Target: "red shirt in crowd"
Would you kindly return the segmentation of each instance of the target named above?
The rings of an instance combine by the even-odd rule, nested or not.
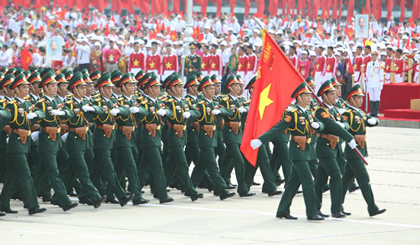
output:
[[[161,56],[158,54],[154,54],[156,55],[150,54],[152,55],[148,55],[146,61],[146,72],[153,70],[157,70],[158,72],[157,76],[158,75],[162,75],[161,71]]]
[[[113,48],[114,49],[110,49],[106,50],[104,55],[106,63],[109,63],[114,64],[118,62],[121,56],[121,52],[117,49]]]
[[[204,53],[201,58],[202,65],[201,69],[202,73],[204,71],[209,72],[210,70],[210,65],[211,55],[209,54],[205,55]]]
[[[314,70],[316,72],[323,72],[324,70],[324,69],[326,58],[325,56],[320,56],[318,57],[317,57]]]
[[[250,73],[256,74],[257,72],[258,63],[257,60],[258,59],[256,55],[254,54],[252,54],[248,56],[247,72],[252,72]]]
[[[141,52],[137,53],[134,53],[134,52],[130,54],[129,59],[129,63],[128,70],[130,70],[136,68],[140,68],[144,70],[145,68],[145,54]]]
[[[215,55],[211,55],[210,62],[210,71],[218,71],[218,75],[221,76],[222,74],[223,65],[222,64],[222,59],[220,55],[218,54],[213,54]]]
[[[246,74],[247,65],[248,61],[248,56],[244,55],[244,56],[238,58],[238,66],[237,71],[240,72],[244,72]]]
[[[174,71],[178,72],[178,59],[177,55],[173,54],[171,55],[165,55],[162,60],[162,73],[164,73],[166,71]]]

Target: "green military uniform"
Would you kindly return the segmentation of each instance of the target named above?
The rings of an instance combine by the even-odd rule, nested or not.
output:
[[[101,203],[106,200],[106,196],[101,196],[97,189],[94,186],[90,178],[87,164],[85,158],[86,151],[92,147],[91,134],[88,127],[88,118],[90,119],[95,116],[92,112],[83,110],[84,106],[87,104],[86,101],[80,100],[75,97],[71,100],[67,100],[65,104],[71,111],[71,115],[66,121],[70,130],[66,136],[66,149],[69,155],[68,163],[71,167],[72,171],[70,171],[64,179],[67,187],[71,185],[77,177],[82,187],[81,193],[78,193],[80,201],[87,199],[87,203],[91,202],[94,206],[96,208],[100,207]],[[69,90],[73,91],[78,86],[85,86],[81,72],[76,72],[73,76],[69,84]],[[95,107],[95,111],[101,108]]]
[[[243,130],[240,125],[241,123],[241,116],[239,110],[241,106],[240,101],[235,96],[234,98],[230,93],[227,97],[221,100],[220,107],[228,109],[228,114],[224,116],[225,124],[223,130],[223,139],[226,146],[226,150],[225,159],[229,159],[230,161],[225,163],[225,166],[227,166],[222,173],[225,180],[228,179],[230,174],[229,169],[229,164],[234,165],[236,177],[238,185],[237,190],[240,196],[251,196],[256,194],[254,193],[250,193],[249,190],[250,186],[245,183],[245,171],[244,160],[239,148],[241,143]],[[226,81],[224,85],[225,89],[232,85],[236,83],[240,83],[235,76],[231,75]]]
[[[185,73],[187,77],[188,78],[195,75],[197,76],[197,72],[201,72],[202,65],[201,60],[201,56],[195,53],[192,54],[188,55],[187,55],[185,59]],[[196,44],[192,43],[191,42],[190,47],[196,48]]]
[[[143,198],[142,198],[140,181],[136,164],[137,149],[136,144],[136,136],[134,132],[137,126],[135,117],[133,113],[138,114],[139,117],[146,115],[146,110],[142,107],[138,107],[134,98],[129,98],[125,95],[123,95],[117,100],[118,106],[111,105],[112,110],[110,112],[115,117],[118,128],[116,132],[116,145],[117,149],[118,165],[122,166],[123,169],[128,178],[128,187],[135,196],[133,200],[133,204],[143,204],[149,201]],[[137,83],[129,73],[125,73],[115,85],[121,88],[128,83]],[[132,111],[132,108],[136,108],[136,111]]]
[[[297,105],[288,108],[283,119],[270,130],[259,137],[260,142],[263,144],[268,142],[280,134],[287,129],[291,132],[292,140],[290,141],[289,154],[293,166],[277,211],[276,218],[296,219],[290,215],[290,207],[293,199],[301,183],[302,185],[303,193],[306,209],[306,214],[309,219],[320,220],[324,219],[319,215],[315,205],[316,201],[313,179],[311,173],[309,163],[310,157],[310,153],[312,146],[310,143],[311,139],[310,134],[310,130],[314,122],[317,122],[318,126],[318,130],[322,130],[324,125],[316,120],[318,119],[312,117],[310,111]],[[304,93],[310,93],[305,83],[301,83],[293,93],[291,98],[298,98],[298,96]]]
[[[218,157],[218,165],[220,169],[221,169],[224,164],[225,152],[226,148],[224,143],[223,140],[223,135],[224,117],[219,114],[220,115],[216,115],[216,119],[217,125],[216,129],[217,133],[217,146],[215,149],[216,156]],[[211,80],[213,84],[218,85],[216,84],[221,84],[221,81],[218,79],[216,74],[211,76]],[[222,98],[222,97],[218,95],[217,94],[214,98],[214,100],[219,104]]]
[[[142,161],[145,165],[143,170],[144,172],[141,182],[142,187],[143,187],[150,171],[152,175],[152,180],[151,187],[154,192],[155,197],[159,198],[160,203],[164,203],[173,201],[173,199],[167,195],[167,186],[162,164],[161,153],[161,115],[158,114],[159,109],[166,114],[168,110],[164,108],[164,106],[161,100],[148,96],[141,102],[147,112],[145,116],[141,117],[142,128],[141,135],[141,146],[143,150]],[[156,75],[152,75],[150,79],[144,85],[145,90],[151,91],[151,87],[160,85]]]
[[[2,127],[1,126],[0,137],[0,156],[2,160],[1,162],[0,160],[0,183],[4,183],[6,173],[9,166],[9,156],[7,153],[7,144],[6,139],[10,133],[11,129],[9,125],[7,124]],[[15,78],[13,74],[8,74],[1,76],[1,78],[0,89],[5,90],[6,90],[9,85],[13,82],[14,78]],[[0,105],[2,108],[6,108],[6,106],[9,102],[14,101],[12,97],[7,96],[6,92],[4,98],[0,99]]]
[[[234,196],[236,194],[228,191],[225,181],[223,180],[217,167],[217,162],[216,162],[214,149],[217,145],[217,136],[215,115],[219,114],[224,115],[229,115],[230,111],[225,108],[219,108],[219,105],[215,102],[206,98],[202,98],[195,106],[195,110],[199,111],[198,120],[200,127],[198,143],[200,148],[200,158],[193,171],[191,177],[194,186],[198,185],[203,177],[206,170],[207,170],[214,185],[214,194],[219,195],[221,200]],[[202,91],[208,86],[213,86],[212,82],[207,77],[201,81],[199,86],[199,90]]]
[[[38,111],[45,115],[36,119],[41,128],[42,129],[38,132],[39,136],[39,160],[43,168],[42,174],[38,177],[41,179],[46,179],[54,190],[54,194],[51,200],[52,203],[60,206],[65,211],[66,211],[77,206],[77,203],[73,203],[67,196],[67,191],[65,186],[60,177],[57,162],[57,155],[61,146],[62,148],[61,141],[60,127],[61,121],[60,117],[67,119],[71,118],[73,115],[71,111],[60,103],[54,98],[44,95],[35,105]],[[46,73],[38,87],[48,90],[47,84],[57,83],[53,73]]]
[[[346,169],[345,169],[343,177],[343,203],[346,192],[349,188],[354,177],[357,179],[363,196],[368,206],[368,212],[370,216],[380,214],[386,211],[385,209],[380,210],[375,203],[373,193],[371,188],[369,176],[365,165],[358,155],[348,146],[346,146],[345,153],[347,161]],[[349,108],[342,115],[343,119],[348,122],[349,126],[348,130],[355,138],[357,143],[357,147],[363,156],[367,158],[368,154],[366,140],[366,126],[371,127],[379,125],[379,120],[368,115],[361,110],[350,105]],[[363,93],[359,85],[355,85],[346,95],[349,100],[354,96],[363,96]]]
[[[9,125],[12,130],[8,138],[7,153],[10,157],[10,167],[8,170],[0,198],[0,211],[13,212],[10,208],[10,199],[17,186],[19,188],[26,208],[29,208],[29,215],[46,211],[47,210],[39,207],[36,192],[28,165],[27,159],[27,155],[29,152],[31,142],[30,133],[30,120],[37,116],[41,118],[44,114],[40,112],[33,112],[34,108],[30,102],[20,98],[15,97],[15,100],[8,103],[6,108],[9,112],[0,111],[3,118],[8,118],[10,115],[10,120]],[[19,74],[14,80],[9,77],[9,81],[13,81],[9,86],[13,89],[17,89],[19,86],[29,84],[23,74]]]
[[[133,194],[127,195],[121,186],[116,173],[115,172],[111,157],[111,151],[116,144],[115,118],[110,112],[116,102],[117,101],[110,98],[105,98],[102,94],[91,103],[101,109],[95,111],[96,115],[93,119],[95,123],[94,138],[94,148],[95,161],[99,166],[107,184],[107,186],[118,199],[121,206],[126,205],[128,201],[132,200],[139,189],[139,185],[138,178],[134,179],[138,182],[129,187],[137,186],[136,188],[132,188]],[[100,78],[95,85],[98,90],[106,86],[114,86],[110,80],[110,73],[104,73]],[[100,181],[102,176],[97,176],[96,181]],[[132,173],[137,176],[136,170]],[[140,196],[137,200],[141,199],[141,191]],[[130,169],[132,172],[134,169]],[[134,180],[130,179],[130,182]]]
[[[175,175],[180,186],[182,186],[185,193],[188,196],[194,201],[203,197],[203,194],[196,191],[190,178],[189,173],[188,166],[184,151],[184,147],[187,139],[186,126],[188,119],[198,118],[198,111],[190,110],[188,102],[185,99],[179,98],[174,97],[167,100],[165,104],[168,109],[166,116],[170,125],[167,132],[167,139],[169,146],[169,157],[175,164],[176,168]],[[175,86],[182,86],[182,82],[180,76],[174,75],[168,85],[168,88],[171,89]]]
[[[315,181],[315,192],[317,196],[317,209],[320,210],[322,205],[322,193],[324,188],[327,183],[328,177],[330,177],[331,207],[331,212],[334,217],[342,217],[346,216],[341,213],[342,191],[342,175],[337,160],[339,149],[337,146],[339,142],[339,136],[348,142],[354,138],[337,122],[341,122],[341,117],[337,110],[333,106],[329,106],[324,103],[325,108],[319,106],[314,112],[315,117],[325,125],[325,128],[318,133],[320,133],[317,140],[316,153],[319,160],[319,166],[317,170]],[[320,88],[317,94],[319,96],[323,96],[326,92],[335,90],[330,81],[326,81]],[[334,118],[334,120],[330,118],[331,114]]]

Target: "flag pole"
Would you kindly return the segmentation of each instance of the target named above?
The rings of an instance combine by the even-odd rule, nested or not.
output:
[[[326,107],[318,97],[311,87],[309,86],[307,86],[309,90],[312,94],[314,98],[318,101],[319,105],[325,109],[327,109]],[[360,158],[364,163],[366,165],[368,165],[368,163],[365,158],[361,153],[357,147],[353,149]],[[258,26],[262,29],[264,29],[265,28],[261,22],[258,18],[254,17],[254,19]],[[336,121],[334,117],[330,114],[331,119],[335,121]],[[304,82],[303,76],[302,79]]]

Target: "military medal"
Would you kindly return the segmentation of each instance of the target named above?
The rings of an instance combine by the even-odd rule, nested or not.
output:
[[[23,108],[19,108],[18,111],[21,115],[22,117],[24,113],[24,109]]]
[[[77,108],[75,110],[74,108],[74,113],[77,114],[79,114],[80,110],[81,109]]]

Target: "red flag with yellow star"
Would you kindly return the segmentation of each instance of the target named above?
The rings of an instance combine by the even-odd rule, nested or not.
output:
[[[263,51],[261,55],[256,83],[255,84],[246,123],[240,148],[244,155],[251,164],[255,167],[258,153],[258,149],[253,150],[250,144],[250,141],[257,138],[270,129],[279,122],[284,111],[292,101],[291,94],[304,80],[287,57],[281,50],[269,33],[264,28],[263,33]]]

